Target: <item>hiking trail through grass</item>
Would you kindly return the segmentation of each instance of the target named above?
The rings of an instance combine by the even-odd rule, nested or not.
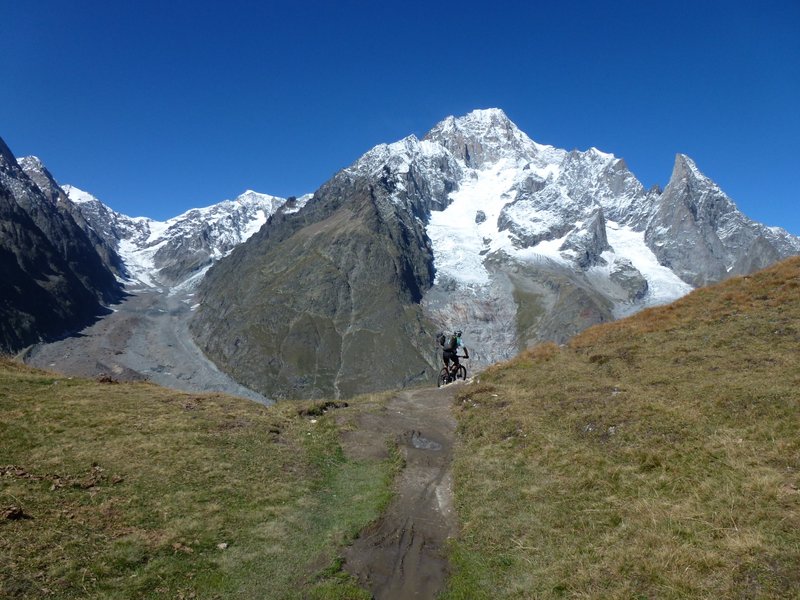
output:
[[[395,497],[379,520],[362,531],[358,539],[345,552],[345,570],[352,574],[379,600],[407,598],[433,598],[443,589],[449,570],[445,554],[446,541],[457,533],[457,524],[453,505],[452,462],[456,423],[450,408],[456,384],[439,389],[423,389],[402,391],[392,398],[381,412],[360,414],[356,430],[345,432],[342,443],[346,455],[352,460],[381,458],[388,455],[391,443],[396,445],[404,461],[404,467],[395,480]]]

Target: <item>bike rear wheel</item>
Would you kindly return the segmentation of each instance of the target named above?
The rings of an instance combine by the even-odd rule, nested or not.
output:
[[[446,384],[448,383],[448,372],[447,368],[443,368],[440,372],[438,376],[437,383],[437,387],[441,387]]]
[[[459,366],[456,373],[456,379],[459,379],[466,380],[467,375],[466,374],[466,367],[463,365],[459,365]]]

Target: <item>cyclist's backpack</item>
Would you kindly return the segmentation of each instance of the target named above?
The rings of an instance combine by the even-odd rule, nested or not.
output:
[[[437,342],[440,346],[444,347],[446,339],[444,333],[439,333],[436,337]]]
[[[451,334],[447,339],[444,345],[444,350],[451,351],[455,351],[457,348],[457,340],[455,336]]]

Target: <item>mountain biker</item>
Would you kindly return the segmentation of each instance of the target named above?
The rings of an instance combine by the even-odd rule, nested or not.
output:
[[[446,367],[450,373],[455,373],[460,365],[457,352],[459,347],[463,348],[464,354],[464,358],[469,358],[468,350],[461,339],[462,334],[462,330],[457,330],[447,337],[441,332],[437,337],[439,344],[443,347],[442,357]],[[451,360],[453,364],[452,370],[450,367]]]

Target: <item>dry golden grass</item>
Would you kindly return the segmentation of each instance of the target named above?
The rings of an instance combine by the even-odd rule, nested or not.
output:
[[[672,305],[645,311],[631,318],[587,330],[562,349],[550,343],[527,351],[515,360],[493,368],[457,399],[461,448],[455,464],[457,506],[464,528],[452,551],[456,569],[448,597],[457,598],[798,598],[800,581],[800,259],[795,258],[763,272],[695,292]]]

